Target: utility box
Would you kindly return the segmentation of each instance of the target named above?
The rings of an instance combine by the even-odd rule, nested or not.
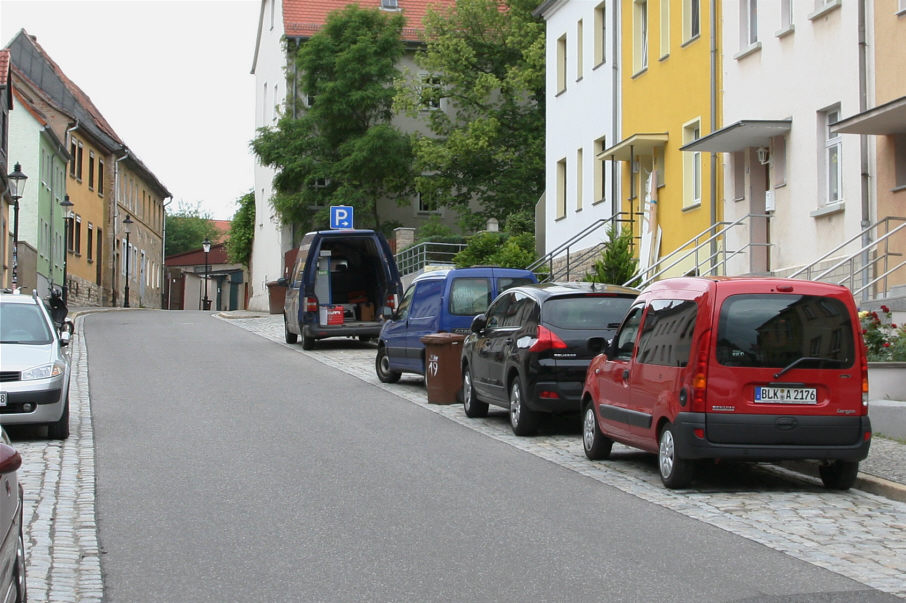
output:
[[[435,404],[453,404],[458,402],[457,398],[462,385],[461,357],[465,335],[451,333],[433,333],[423,336],[420,340],[425,346],[425,376],[428,402]]]

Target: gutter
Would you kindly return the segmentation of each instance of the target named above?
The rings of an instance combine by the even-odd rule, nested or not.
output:
[[[718,51],[717,44],[717,18],[716,14],[717,6],[717,0],[711,0],[710,5],[710,79],[711,83],[710,98],[710,131],[714,132],[718,129],[717,108],[718,89],[717,76]],[[710,226],[713,234],[717,224],[717,170],[718,162],[717,153],[710,152],[710,178],[711,192],[710,215]],[[710,244],[711,264],[712,271],[716,266],[717,258],[717,239],[713,237]]]
[[[114,177],[113,212],[112,228],[110,229],[112,234],[111,257],[113,257],[114,252],[118,238],[117,229],[120,185],[119,187],[119,162],[125,159],[129,156],[129,149],[123,145],[120,150],[124,152],[123,156],[116,159],[114,163]],[[117,269],[116,262],[111,262],[112,278],[111,284],[112,292],[111,299],[115,301],[117,290]]]
[[[868,226],[872,223],[871,218],[869,148],[868,135],[860,134],[860,168],[861,180],[860,184],[861,210],[862,248],[862,268],[869,266],[870,254],[868,247],[872,242],[872,236]],[[859,0],[858,9],[859,83],[859,114],[864,113],[867,109],[868,104],[867,100],[868,92],[867,76],[869,55],[867,47],[867,15],[868,7],[865,0]],[[862,293],[862,300],[866,302],[869,298],[869,292],[866,288]]]
[[[170,310],[170,287],[169,276],[166,265],[166,220],[167,208],[173,200],[172,193],[163,204],[164,214],[162,233],[161,266],[162,278],[162,282],[165,282],[168,295],[166,309]],[[163,297],[162,295],[161,303],[163,308]]]

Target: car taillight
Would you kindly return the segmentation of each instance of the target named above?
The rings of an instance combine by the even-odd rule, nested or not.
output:
[[[860,368],[861,374],[861,386],[863,410],[863,414],[867,414],[868,410],[869,396],[868,367],[867,362],[867,348],[863,343],[863,352],[861,358]]]
[[[305,312],[318,312],[318,301],[316,297],[305,297],[304,302]]]
[[[539,352],[551,349],[567,349],[566,343],[558,336],[549,329],[539,324],[536,334],[536,340],[529,349],[530,352]]]
[[[708,363],[710,350],[710,330],[707,330],[701,337],[698,354],[695,360],[694,371],[692,381],[692,390],[693,390],[691,411],[696,412],[705,412],[706,408]]]
[[[385,305],[389,307],[391,311],[395,311],[397,307],[397,294],[388,294]]]

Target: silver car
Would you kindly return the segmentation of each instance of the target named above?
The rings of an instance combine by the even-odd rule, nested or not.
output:
[[[31,295],[0,293],[0,425],[43,424],[47,426],[47,436],[52,439],[66,439],[69,435],[69,409],[70,359],[67,348],[72,323],[68,322],[58,331],[43,301],[35,294]]]
[[[0,569],[0,602],[22,602],[27,600],[26,587],[26,559],[23,529],[23,495],[17,472],[22,463],[21,456],[12,446],[5,432],[0,428]]]

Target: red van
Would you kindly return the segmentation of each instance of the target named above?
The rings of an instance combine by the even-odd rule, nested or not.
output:
[[[586,455],[593,460],[607,458],[615,441],[658,454],[658,465],[663,483],[668,488],[682,488],[691,481],[696,459],[728,459],[748,461],[819,459],[820,475],[827,489],[848,489],[856,479],[859,461],[867,457],[871,436],[868,408],[867,361],[854,299],[844,286],[801,280],[739,277],[717,278],[686,277],[664,280],[646,288],[630,308],[614,338],[590,364],[583,391],[583,443]]]

